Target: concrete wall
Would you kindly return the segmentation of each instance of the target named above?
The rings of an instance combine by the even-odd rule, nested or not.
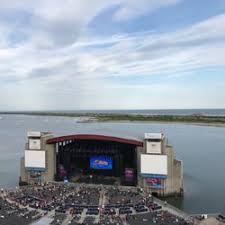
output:
[[[23,156],[20,161],[20,183],[22,181],[23,182],[27,182],[28,181],[28,177],[26,172],[25,169],[25,159]]]
[[[172,146],[167,145],[166,150],[168,158],[168,176],[165,183],[165,190],[164,194],[165,196],[176,195],[180,195],[182,191],[183,187],[183,178],[182,174],[183,170],[182,169],[182,165],[181,161],[175,159],[174,150],[173,152]]]
[[[141,165],[140,164],[141,160],[140,157],[141,159],[141,154],[144,154],[145,152],[145,148],[141,147],[137,147],[136,149],[137,159],[137,185],[142,187],[144,186],[143,181],[143,179],[140,174],[141,169]]]
[[[182,195],[183,193],[183,165],[182,161],[178,160],[175,159],[174,161],[174,165],[173,169],[174,168],[173,174],[174,174],[173,178],[174,186],[173,184],[175,192],[175,193],[179,195],[179,194]]]
[[[167,194],[172,193],[174,192],[173,183],[173,165],[174,157],[173,150],[171,146],[167,146],[165,150],[166,150],[166,152],[168,160],[168,166],[167,164],[168,173],[167,178],[165,182],[165,188],[164,195],[169,195]]]
[[[41,138],[43,148],[46,152],[46,170],[44,174],[43,175],[43,182],[55,181],[54,180],[56,169],[55,152],[55,148],[54,144],[46,144],[47,140],[53,137],[53,135],[46,135]]]

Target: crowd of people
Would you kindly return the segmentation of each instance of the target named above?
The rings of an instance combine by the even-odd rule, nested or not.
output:
[[[108,204],[122,204],[126,205],[127,204],[140,203],[145,201],[146,200],[141,193],[141,189],[136,189],[131,188],[129,189],[114,187],[112,187],[107,190],[106,195],[108,202]]]
[[[0,198],[0,225],[26,225],[30,224],[34,221],[39,219],[41,216],[41,215],[38,211],[34,210],[32,210],[30,211],[25,208],[21,207],[20,208],[18,204],[11,203],[9,202],[5,199],[1,197]]]
[[[98,185],[53,183],[40,186],[30,186],[18,188],[12,191],[6,190],[2,191],[0,197],[0,225],[27,225],[35,221],[45,217],[50,219],[48,224],[52,225],[69,224],[74,225],[81,224],[85,225],[92,224],[97,224],[101,225],[108,224],[113,224],[117,225],[124,224],[143,224],[166,225],[176,224],[177,225],[193,225],[193,223],[189,222],[182,218],[174,215],[166,210],[163,206],[156,203],[150,194],[139,188],[133,187],[112,186]]]
[[[83,175],[79,177],[77,181],[80,183],[95,184],[112,185],[114,185],[116,183],[116,179],[111,177],[103,176],[97,175],[99,176],[93,175]]]
[[[136,215],[129,215],[127,218],[128,224],[133,225],[142,225],[146,224],[163,225],[174,225],[172,224],[181,225],[189,225],[193,223],[185,221],[185,219],[173,215],[167,211],[163,210],[159,210],[161,211],[157,211],[149,213]]]

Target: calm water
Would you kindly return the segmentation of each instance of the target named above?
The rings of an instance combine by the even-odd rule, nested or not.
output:
[[[26,139],[26,132],[29,130],[52,131],[55,135],[79,133],[93,133],[138,138],[142,139],[145,132],[164,132],[169,139],[169,143],[173,145],[177,158],[183,160],[184,164],[184,171],[185,193],[183,200],[177,198],[173,203],[187,212],[195,213],[208,212],[221,212],[225,213],[225,128],[175,124],[129,123],[76,123],[76,119],[72,118],[52,117],[22,116],[12,115],[4,116],[0,121],[0,187],[15,187],[18,183],[20,158],[24,152],[24,146]]]
[[[57,111],[51,111],[54,112],[62,112],[67,113],[65,112],[76,113],[104,113],[126,114],[133,114],[152,115],[187,115],[200,114],[208,116],[225,116],[225,109],[151,109],[144,109],[140,110],[134,109],[136,110],[77,110]]]

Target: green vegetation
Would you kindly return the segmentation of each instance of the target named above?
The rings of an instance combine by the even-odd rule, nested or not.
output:
[[[109,114],[105,115],[97,115],[97,119],[100,121],[119,121],[123,120],[134,121],[146,121],[155,122],[153,121],[160,122],[181,122],[200,123],[224,123],[225,125],[225,117],[220,117],[204,116],[192,115],[188,116],[168,115],[122,115]]]
[[[47,116],[53,116],[74,117],[90,117],[94,118],[98,121],[104,122],[113,121],[134,121],[161,122],[178,122],[193,123],[214,124],[224,124],[225,126],[225,117],[223,116],[216,116],[192,115],[150,115],[132,114],[101,113],[89,113],[67,112],[53,112],[49,111],[42,112],[44,111],[38,111],[40,112],[34,111],[36,112],[1,112],[0,114],[17,114],[26,115]]]

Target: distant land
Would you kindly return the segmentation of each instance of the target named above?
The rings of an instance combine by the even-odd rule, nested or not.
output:
[[[173,122],[182,123],[187,123],[203,125],[220,126],[225,126],[225,114],[224,116],[225,110],[223,109],[215,109],[220,113],[216,113],[215,110],[210,113],[211,109],[203,110],[135,110],[112,110],[106,111],[108,110],[102,111],[98,110],[88,111],[82,110],[84,111],[28,111],[0,112],[0,114],[11,115],[20,115],[43,116],[52,116],[75,117],[89,117],[93,119],[93,121],[104,122],[130,121],[151,122],[158,122],[175,123]],[[87,121],[92,123],[92,120]]]

